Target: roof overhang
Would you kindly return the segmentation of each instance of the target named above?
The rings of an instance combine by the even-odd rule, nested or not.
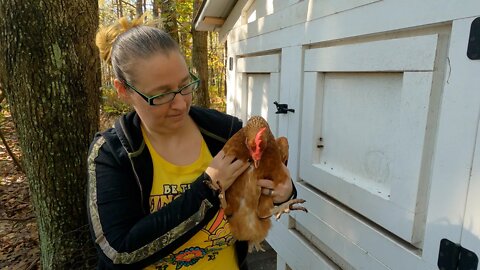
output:
[[[201,7],[194,20],[195,29],[198,31],[217,31],[221,28],[238,0],[204,0]]]

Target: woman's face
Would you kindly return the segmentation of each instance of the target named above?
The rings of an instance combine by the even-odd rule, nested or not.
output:
[[[191,78],[184,59],[180,53],[176,51],[171,51],[167,53],[158,53],[147,59],[141,59],[134,62],[134,74],[132,74],[135,81],[130,83],[138,90],[147,96],[152,96],[177,90],[191,82]],[[125,87],[123,96],[119,90],[119,94],[124,100],[132,105],[140,117],[145,128],[154,132],[169,133],[183,126],[187,120],[189,111],[192,101],[192,94],[186,95],[177,94],[171,102],[160,105],[151,106],[137,93]]]

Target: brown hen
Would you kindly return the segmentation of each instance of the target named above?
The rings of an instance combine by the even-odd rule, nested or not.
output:
[[[266,120],[259,116],[253,116],[242,129],[237,132],[225,145],[223,149],[226,155],[231,155],[244,161],[252,161],[253,165],[237,178],[225,193],[220,195],[221,201],[231,228],[233,236],[238,240],[249,241],[249,253],[254,249],[263,250],[260,244],[266,237],[271,226],[271,216],[275,214],[279,218],[282,213],[292,210],[307,210],[301,206],[292,206],[297,203],[304,203],[302,199],[291,200],[275,208],[272,196],[262,195],[261,188],[257,184],[257,179],[271,179],[274,183],[275,187],[283,181],[290,181],[287,173],[283,168],[282,163],[286,164],[288,157],[288,140],[284,137],[280,137],[276,141]]]

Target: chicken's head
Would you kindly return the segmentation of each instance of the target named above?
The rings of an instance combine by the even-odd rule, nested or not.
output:
[[[258,168],[262,155],[264,151],[267,147],[268,141],[274,139],[267,122],[263,117],[259,116],[252,116],[247,122],[245,129],[245,133],[246,139],[245,143],[247,147],[254,164],[255,168]]]
[[[249,141],[248,137],[247,140],[247,146],[251,156],[253,160],[254,166],[256,168],[258,168],[260,160],[262,156],[263,152],[266,147],[267,141],[264,135],[265,133],[266,128],[264,127],[258,131],[253,139]]]

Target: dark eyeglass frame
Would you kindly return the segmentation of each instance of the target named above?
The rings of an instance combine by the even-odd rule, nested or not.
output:
[[[186,85],[176,90],[156,95],[152,96],[149,96],[144,94],[137,89],[131,84],[127,81],[123,80],[124,85],[126,86],[138,94],[151,106],[161,105],[169,103],[174,100],[176,95],[180,94],[184,96],[191,94],[198,88],[200,83],[200,79],[191,72],[189,72],[190,78],[191,76],[192,81]],[[168,95],[170,95],[173,94],[171,99],[167,101],[160,103],[155,104],[154,101],[157,98]],[[186,94],[182,93],[182,91],[190,87],[193,86],[193,88],[191,92]]]

